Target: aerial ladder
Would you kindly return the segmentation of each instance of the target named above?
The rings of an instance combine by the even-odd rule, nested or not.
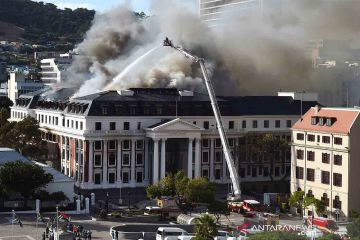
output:
[[[229,146],[228,140],[225,134],[222,118],[216,98],[213,86],[211,81],[208,75],[207,70],[205,66],[205,61],[204,59],[194,55],[185,50],[180,46],[176,46],[166,37],[163,43],[164,47],[165,46],[171,47],[179,51],[185,55],[185,57],[192,59],[195,63],[199,63],[203,74],[206,87],[211,103],[212,108],[215,118],[223,149],[224,154],[227,164],[230,175],[230,177],[232,184],[232,195],[231,199],[240,199],[241,195],[240,182]]]

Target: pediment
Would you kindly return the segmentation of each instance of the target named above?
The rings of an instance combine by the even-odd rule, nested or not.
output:
[[[189,122],[183,120],[179,118],[176,119],[172,120],[156,126],[147,128],[147,129],[155,132],[164,131],[200,131],[204,129]]]

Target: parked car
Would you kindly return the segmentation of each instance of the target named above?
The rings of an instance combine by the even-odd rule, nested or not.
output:
[[[172,227],[159,227],[156,233],[156,240],[177,240],[179,236],[185,235],[189,235],[186,231],[180,228]]]

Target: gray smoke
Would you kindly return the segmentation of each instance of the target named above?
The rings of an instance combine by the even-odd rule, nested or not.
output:
[[[220,26],[210,29],[200,20],[196,14],[170,0],[153,0],[152,9],[154,15],[143,19],[136,17],[132,10],[123,5],[108,12],[96,15],[92,26],[85,39],[78,47],[80,54],[71,67],[71,80],[67,83],[79,88],[77,96],[93,93],[97,91],[113,89],[119,90],[131,87],[176,87],[180,89],[200,90],[202,86],[202,77],[199,66],[172,49],[159,47],[166,35],[177,44],[206,59],[210,71],[218,94],[271,94],[280,90],[305,90],[311,82],[313,74],[310,61],[305,54],[308,39],[328,38],[333,39],[357,39],[360,28],[360,1],[318,0],[266,0],[262,9],[243,14],[225,12]],[[126,67],[154,48],[156,48],[130,69]],[[121,78],[115,78],[120,74]]]

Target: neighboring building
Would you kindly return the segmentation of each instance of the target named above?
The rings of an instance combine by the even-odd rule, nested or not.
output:
[[[6,82],[7,80],[7,76],[6,63],[4,62],[0,62],[0,83]]]
[[[291,192],[301,189],[306,193],[320,199],[326,204],[328,212],[327,216],[335,216],[337,209],[339,210],[342,216],[348,217],[351,211],[360,211],[360,186],[358,182],[360,170],[360,150],[359,146],[360,140],[360,119],[359,117],[360,109],[352,108],[327,108],[313,107],[299,120],[292,126],[292,137],[293,141],[292,148],[291,190]]]
[[[68,68],[71,64],[73,59],[71,54],[64,54],[56,58],[45,59],[41,60],[42,77],[41,78],[42,82],[48,85],[58,84],[62,82],[66,79],[67,75],[67,70]]]
[[[38,81],[31,81],[25,80],[25,75],[19,72],[11,72],[10,71],[9,76],[8,84],[3,86],[6,87],[7,95],[12,102],[16,102],[15,101],[20,95],[25,94],[30,92],[34,92],[44,88],[45,86],[42,82]]]
[[[218,1],[210,0],[199,0],[199,18],[208,24],[206,25],[213,26],[221,25],[224,19],[226,22],[226,16],[230,14],[242,12],[246,11],[247,13],[256,11],[260,12],[262,8],[263,0],[222,0]]]
[[[62,172],[76,180],[76,186],[88,193],[97,189],[140,188],[157,182],[169,172],[181,170],[191,178],[203,176],[219,184],[226,184],[230,182],[215,121],[208,95],[189,91],[177,91],[177,89],[149,88],[136,88],[123,91],[108,91],[71,99],[75,89],[64,89],[36,94],[23,95],[11,109],[11,121],[18,121],[29,115],[37,119],[50,148],[49,155],[52,161],[59,163]],[[242,147],[244,135],[251,133],[272,133],[282,138],[290,139],[290,126],[300,118],[302,104],[304,112],[318,103],[313,101],[303,101],[295,100],[291,97],[265,96],[246,96],[244,97],[218,97],[219,106],[223,115],[225,130],[229,139],[230,146],[234,152],[236,146]],[[290,152],[283,165],[279,158],[274,163],[274,179],[272,183],[268,174],[271,169],[270,161],[260,165],[251,159],[239,159],[239,154],[235,154],[235,161],[244,191],[271,192],[278,190],[277,185],[290,174]],[[286,183],[289,190],[289,179],[281,182]]]
[[[13,149],[7,148],[0,148],[0,167],[9,162],[21,161],[27,163],[32,163],[37,165],[41,167],[46,173],[50,173],[53,177],[53,180],[43,189],[50,193],[61,191],[64,192],[67,197],[72,200],[74,196],[74,180],[71,178],[59,172],[53,168],[49,167],[48,165],[33,161],[28,160],[28,159]]]

